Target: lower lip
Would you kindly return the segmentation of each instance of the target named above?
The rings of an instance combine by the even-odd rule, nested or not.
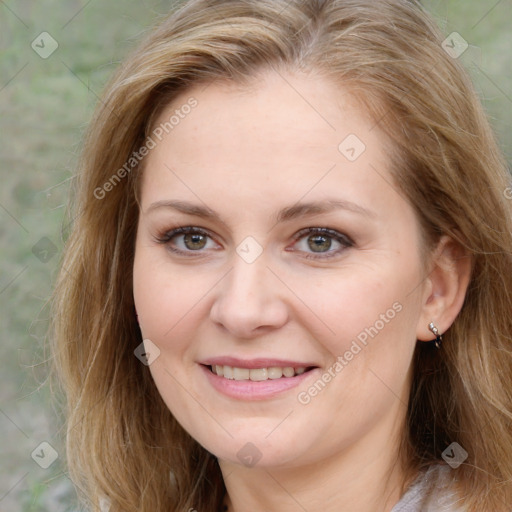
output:
[[[270,379],[263,381],[242,380],[238,381],[221,377],[214,373],[206,365],[200,365],[211,385],[219,392],[229,397],[244,400],[262,400],[272,398],[301,384],[313,374],[317,372],[318,368],[313,369],[302,374],[291,377],[282,377],[278,379]]]

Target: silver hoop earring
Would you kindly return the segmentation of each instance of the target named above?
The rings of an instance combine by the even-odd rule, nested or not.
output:
[[[436,348],[439,349],[441,348],[442,340],[443,342],[442,335],[440,335],[438,330],[436,326],[435,326],[433,322],[430,322],[428,327],[430,331],[434,334],[436,338],[431,342],[434,342]]]

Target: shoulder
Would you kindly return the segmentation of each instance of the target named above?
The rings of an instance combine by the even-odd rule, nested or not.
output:
[[[456,491],[454,484],[454,480],[449,472],[453,471],[450,467],[439,464],[431,467],[427,470],[421,473],[390,512],[465,512],[466,509],[460,496]]]
[[[99,504],[99,508],[100,512],[109,512],[110,508],[110,501],[105,498],[100,498]]]

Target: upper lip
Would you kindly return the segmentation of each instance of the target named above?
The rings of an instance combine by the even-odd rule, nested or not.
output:
[[[298,368],[318,367],[314,363],[308,362],[304,362],[281,359],[260,358],[248,359],[245,360],[230,356],[221,356],[209,358],[201,362],[202,365],[212,366],[216,365],[221,366],[228,366],[240,368],[246,368],[253,369],[275,367],[291,367]]]

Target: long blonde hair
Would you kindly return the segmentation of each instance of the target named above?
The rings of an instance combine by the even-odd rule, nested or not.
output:
[[[465,462],[451,473],[461,490],[465,506],[470,512],[509,510],[512,499],[512,215],[506,191],[510,184],[506,165],[472,84],[461,64],[442,47],[443,36],[422,8],[410,0],[191,0],[167,17],[124,62],[106,89],[86,136],[73,194],[73,227],[66,245],[53,302],[53,350],[56,370],[67,396],[67,459],[74,482],[94,507],[107,498],[111,512],[218,511],[225,491],[218,461],[183,430],[161,399],[148,370],[134,355],[134,350],[142,341],[134,313],[131,277],[138,215],[137,186],[144,163],[125,163],[144,145],[156,116],[171,100],[193,84],[223,79],[244,83],[265,67],[316,71],[351,90],[391,142],[389,152],[396,182],[415,209],[422,226],[427,252],[444,233],[466,247],[473,260],[472,276],[463,308],[446,335],[442,351],[428,351],[418,342],[414,359],[414,376],[402,448],[412,472],[442,462],[441,453],[454,440],[469,453]]]

